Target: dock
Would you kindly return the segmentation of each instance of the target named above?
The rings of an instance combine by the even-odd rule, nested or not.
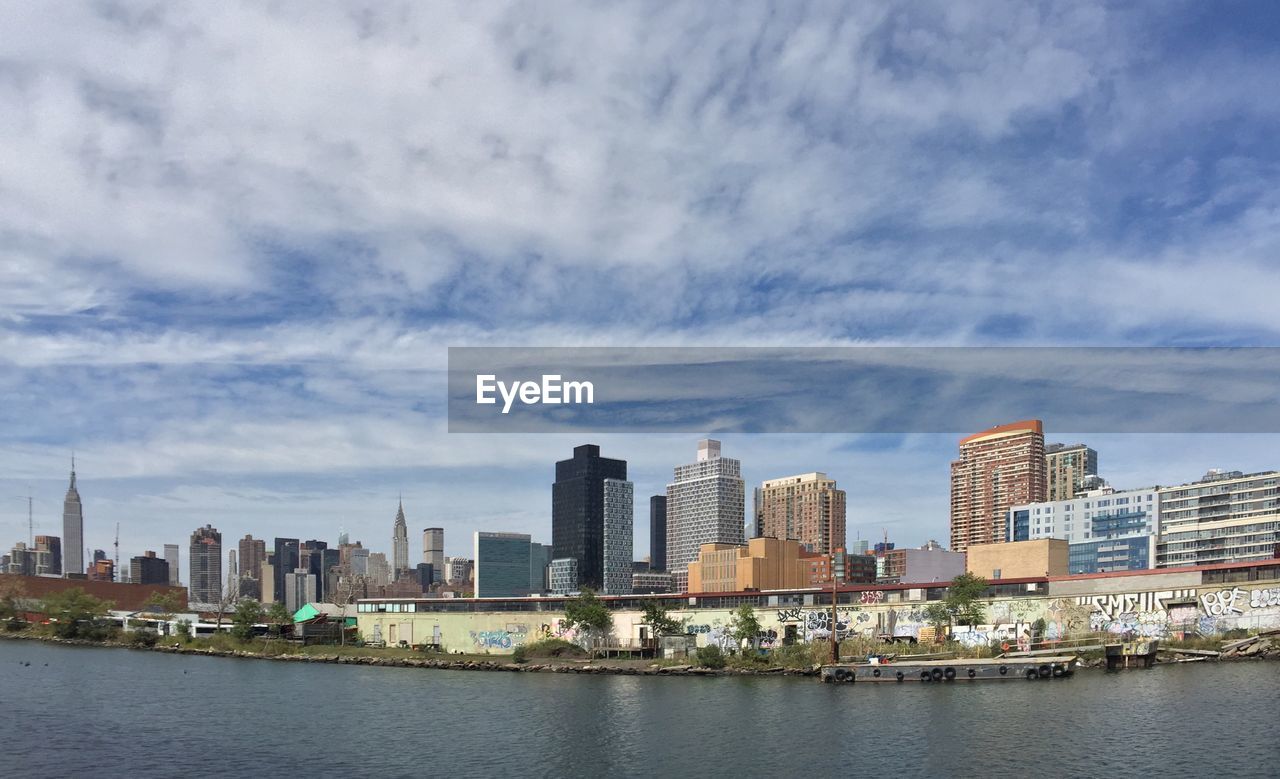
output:
[[[1074,674],[1079,662],[1076,655],[1054,655],[1029,658],[962,659],[932,660],[905,660],[900,662],[833,664],[823,666],[820,673],[821,681],[831,683],[882,682],[902,683],[907,682],[934,683],[1019,680],[1043,680],[1067,678]]]

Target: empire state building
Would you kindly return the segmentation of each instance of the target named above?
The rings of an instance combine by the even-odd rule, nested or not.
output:
[[[64,500],[63,523],[63,543],[62,548],[64,577],[83,576],[85,571],[84,560],[83,523],[83,513],[81,499],[76,487],[76,477],[73,456],[69,487]]]

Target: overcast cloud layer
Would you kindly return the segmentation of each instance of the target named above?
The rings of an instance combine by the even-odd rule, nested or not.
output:
[[[396,492],[403,489],[412,526],[445,525],[449,553],[465,553],[471,529],[523,530],[548,539],[552,464],[581,440],[444,434],[444,348],[449,345],[1276,345],[1280,322],[1274,267],[1280,245],[1280,103],[1272,83],[1280,67],[1280,23],[1270,6],[975,3],[430,4],[1,2],[0,83],[0,489],[36,496],[38,531],[56,532],[69,452],[78,451],[90,546],[106,548],[119,520],[124,554],[182,542],[196,525],[212,521],[225,535],[333,537],[343,523],[375,549],[388,549]],[[850,490],[850,525],[867,537],[886,527],[905,544],[946,537],[947,436],[727,438],[751,480],[824,469]],[[1109,440],[1101,463],[1127,485],[1188,481],[1209,467],[1274,468],[1275,438]],[[695,442],[684,437],[601,437],[607,454],[631,460],[639,496],[661,491],[673,465],[691,459]],[[24,501],[0,506],[0,547],[25,537]]]

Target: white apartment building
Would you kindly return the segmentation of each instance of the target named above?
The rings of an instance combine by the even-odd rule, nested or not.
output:
[[[721,444],[718,440],[706,439],[699,442],[696,462],[674,468],[674,481],[667,485],[667,566],[678,592],[687,589],[687,568],[689,563],[697,559],[699,547],[707,543],[745,544],[745,485],[741,475],[741,463],[737,459],[721,457]]]

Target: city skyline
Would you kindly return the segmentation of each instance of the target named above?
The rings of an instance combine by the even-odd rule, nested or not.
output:
[[[756,436],[727,434],[719,437],[736,452],[744,452],[742,471],[749,492],[763,481],[810,468],[826,472],[848,492],[848,542],[879,539],[884,528],[900,546],[917,546],[946,535],[949,499],[946,471],[955,455],[959,435],[874,436]],[[372,550],[392,557],[388,511],[394,512],[402,487],[388,488],[389,495],[370,495],[363,521],[353,521],[356,511],[326,509],[327,494],[321,484],[314,495],[292,492],[279,494],[265,512],[257,500],[234,501],[221,508],[204,505],[190,514],[192,522],[178,522],[171,514],[179,496],[146,494],[146,508],[158,508],[166,519],[141,527],[142,505],[110,491],[105,499],[101,488],[136,484],[136,479],[89,479],[85,490],[85,453],[78,449],[77,482],[90,518],[85,527],[85,547],[111,552],[117,520],[121,523],[121,564],[124,572],[133,556],[177,542],[184,548],[180,570],[183,583],[189,583],[185,549],[190,532],[198,525],[213,523],[228,538],[310,538],[336,539],[342,527]],[[683,435],[548,436],[565,442],[546,445],[548,461],[503,469],[514,481],[528,484],[508,492],[482,495],[466,490],[471,499],[505,499],[506,511],[468,513],[460,509],[466,502],[451,503],[449,485],[439,484],[439,492],[409,488],[402,494],[410,516],[440,517],[431,523],[445,530],[445,555],[468,557],[473,530],[527,533],[550,541],[549,480],[555,459],[563,459],[564,449],[591,439],[627,460],[637,499],[633,543],[637,560],[649,554],[648,494],[664,494],[672,465],[695,440]],[[1087,440],[1104,461],[1101,475],[1118,489],[1194,482],[1211,468],[1252,472],[1276,468],[1272,436],[1118,435],[1059,433],[1045,420],[1046,440]],[[9,480],[18,495],[30,488],[35,497],[35,534],[58,535],[61,528],[62,496],[67,484],[64,470],[61,478]],[[25,497],[0,514],[5,548],[28,537]],[[291,522],[275,508],[284,500],[299,501],[299,517]],[[209,491],[203,484],[188,487],[191,502]],[[777,465],[763,466],[747,457],[768,455]],[[839,446],[857,437],[865,452]],[[42,497],[34,486],[42,483],[58,497]],[[840,470],[820,461],[823,456],[848,465]],[[806,466],[789,467],[783,460],[791,456]],[[314,519],[328,511],[333,520],[325,524]],[[514,510],[528,500],[533,509]],[[652,460],[666,456],[670,461],[654,465]],[[918,515],[903,507],[922,506]],[[918,469],[923,461],[934,473]],[[878,439],[891,439],[887,450]],[[750,505],[746,533],[750,534]]]

